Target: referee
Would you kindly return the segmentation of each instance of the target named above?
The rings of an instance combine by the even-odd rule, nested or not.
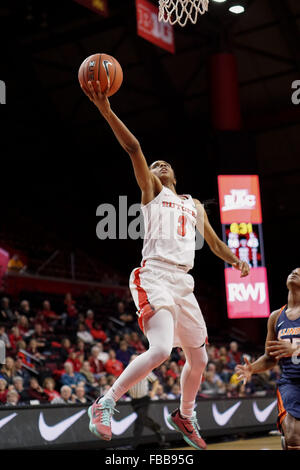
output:
[[[160,447],[163,447],[165,443],[165,438],[161,432],[161,426],[148,416],[148,409],[150,404],[151,398],[155,395],[157,387],[159,383],[158,379],[152,371],[148,376],[136,384],[127,391],[132,399],[131,404],[134,410],[137,414],[137,418],[135,421],[133,435],[134,443],[132,447],[137,448],[140,442],[144,427],[147,427],[155,433],[158,439],[158,443]],[[134,354],[130,359],[130,363],[138,356]],[[149,382],[152,383],[152,388],[149,392]]]

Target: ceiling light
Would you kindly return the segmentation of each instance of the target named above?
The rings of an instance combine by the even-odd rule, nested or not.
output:
[[[246,9],[242,6],[240,5],[236,5],[231,7],[230,6],[229,11],[236,14],[240,14],[244,12],[245,10]]]

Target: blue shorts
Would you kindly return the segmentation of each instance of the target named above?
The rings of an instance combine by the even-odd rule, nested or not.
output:
[[[288,413],[296,419],[300,419],[300,383],[287,383],[279,383],[277,389],[278,411],[278,419],[277,421],[278,427],[281,431],[281,425],[285,417]]]

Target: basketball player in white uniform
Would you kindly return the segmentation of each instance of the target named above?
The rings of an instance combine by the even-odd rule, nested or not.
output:
[[[141,190],[141,201],[145,224],[145,233],[141,266],[133,270],[130,276],[130,286],[132,295],[138,310],[139,324],[149,342],[149,349],[131,362],[106,394],[89,408],[90,431],[102,439],[110,440],[112,436],[111,429],[111,417],[118,399],[134,385],[144,378],[155,368],[167,360],[174,346],[182,347],[186,360],[181,376],[181,395],[180,408],[173,411],[168,418],[170,424],[182,434],[187,443],[197,449],[205,449],[206,445],[200,434],[194,407],[195,399],[201,383],[202,374],[207,364],[207,356],[205,346],[207,335],[206,326],[199,306],[193,293],[194,279],[188,272],[193,266],[195,251],[195,227],[199,229],[214,254],[241,271],[241,277],[249,275],[249,265],[239,260],[232,252],[229,247],[220,240],[212,228],[201,203],[189,195],[179,196],[176,192],[176,181],[173,169],[168,162],[160,160],[155,162],[149,167],[137,140],[111,109],[108,99],[101,91],[99,82],[94,86],[89,82],[89,97],[109,124],[120,144],[130,156],[137,182]]]

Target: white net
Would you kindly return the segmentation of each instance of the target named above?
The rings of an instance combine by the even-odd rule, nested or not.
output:
[[[178,24],[183,27],[187,24],[188,20],[189,21],[194,24],[197,23],[198,15],[202,15],[209,10],[208,9],[209,0],[159,0],[159,21],[169,22],[171,25]]]

